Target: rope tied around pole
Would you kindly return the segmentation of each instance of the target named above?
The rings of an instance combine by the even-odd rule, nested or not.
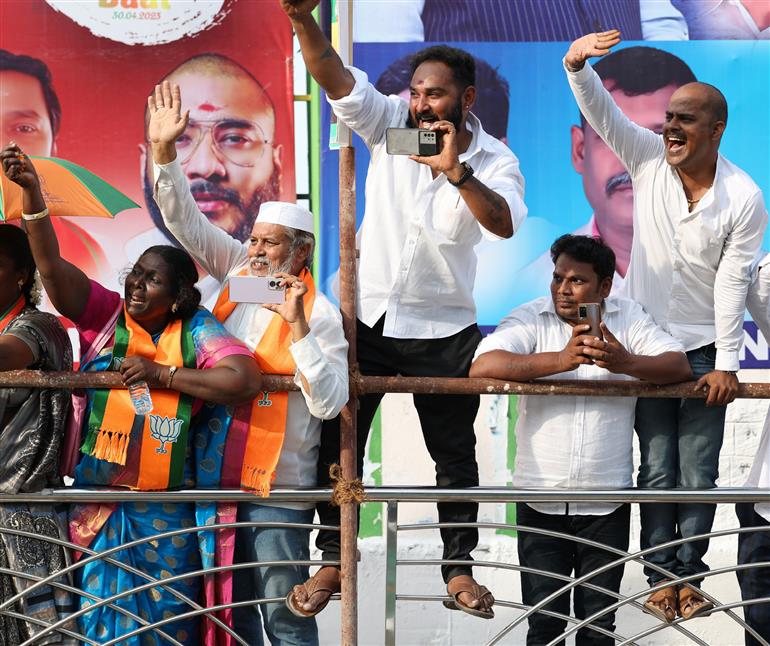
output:
[[[344,478],[341,466],[335,463],[329,466],[329,474],[330,478],[333,483],[333,489],[331,497],[331,504],[335,506],[340,506],[350,503],[354,503],[359,505],[367,499],[365,490],[361,479],[357,478],[349,480]]]

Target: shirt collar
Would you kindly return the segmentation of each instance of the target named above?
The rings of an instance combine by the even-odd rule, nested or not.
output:
[[[469,112],[465,122],[471,127],[472,139],[467,151],[462,156],[471,156],[480,150],[484,150],[491,153],[495,153],[500,142],[485,131],[479,119],[471,112]]]

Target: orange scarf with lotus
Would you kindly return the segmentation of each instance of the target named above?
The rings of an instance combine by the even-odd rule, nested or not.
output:
[[[268,497],[285,436],[289,392],[273,392],[263,391],[262,396],[245,406],[250,406],[249,429],[241,475],[241,487],[254,491],[263,497]],[[263,374],[295,375],[296,365],[289,349],[293,341],[289,325],[276,313],[272,319],[254,351],[254,355]],[[229,300],[229,284],[226,284],[219,297],[213,311],[214,316],[222,323],[228,318],[237,305]],[[306,319],[310,319],[315,297],[315,288],[312,274],[304,267],[299,277],[309,288],[302,301]],[[247,269],[243,269],[238,275],[247,275]]]

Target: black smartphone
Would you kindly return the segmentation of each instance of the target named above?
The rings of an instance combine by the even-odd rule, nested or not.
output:
[[[591,326],[590,330],[585,333],[603,340],[603,336],[600,325],[601,321],[601,303],[582,303],[578,305],[578,324],[587,324]]]

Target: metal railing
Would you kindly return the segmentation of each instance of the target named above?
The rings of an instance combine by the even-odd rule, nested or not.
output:
[[[656,550],[697,540],[728,536],[754,531],[770,531],[770,527],[724,529],[634,552],[623,551],[575,536],[514,524],[485,522],[397,524],[399,505],[423,502],[479,502],[641,503],[662,502],[754,503],[770,501],[770,492],[762,489],[728,488],[703,491],[675,490],[535,490],[500,487],[478,487],[460,490],[431,487],[371,487],[366,489],[367,501],[386,504],[385,559],[385,620],[382,643],[393,646],[397,643],[397,607],[402,602],[440,602],[450,599],[445,595],[419,595],[398,593],[398,570],[412,567],[463,564],[468,562],[436,559],[398,559],[398,540],[401,533],[455,527],[474,527],[493,530],[506,529],[560,538],[606,550],[614,560],[579,578],[524,567],[512,562],[473,560],[473,567],[513,572],[524,572],[554,578],[564,583],[560,589],[536,605],[529,607],[512,599],[497,598],[495,607],[517,609],[522,612],[512,620],[506,620],[487,644],[514,643],[505,638],[536,612],[567,622],[567,627],[559,639],[566,638],[611,612],[628,606],[641,610],[640,600],[651,592],[647,587],[628,594],[616,593],[593,584],[591,580],[603,571],[630,563],[642,563],[643,558]],[[170,587],[172,583],[225,571],[285,564],[300,565],[334,565],[333,561],[246,562],[184,572],[161,580],[140,571],[121,560],[121,552],[141,544],[182,534],[218,531],[243,527],[320,529],[318,525],[271,522],[234,522],[165,531],[100,552],[58,539],[16,529],[0,528],[0,533],[33,538],[83,553],[83,558],[43,579],[21,572],[0,568],[0,574],[33,581],[32,585],[0,604],[0,614],[32,621],[14,611],[15,604],[25,596],[29,598],[42,586],[48,585],[88,599],[89,605],[51,625],[32,619],[43,630],[22,644],[31,646],[47,634],[58,632],[94,645],[110,646],[152,631],[162,642],[180,646],[180,642],[163,631],[164,626],[180,619],[202,617],[212,621],[238,644],[250,646],[216,616],[217,612],[230,608],[283,602],[283,598],[255,599],[205,608]],[[65,488],[17,495],[0,494],[0,504],[17,503],[153,502],[158,503],[209,501],[225,502],[254,501],[253,495],[239,490],[185,490],[166,492],[146,492],[111,489],[90,490]],[[103,598],[85,592],[65,583],[67,577],[97,558],[143,579],[141,584]],[[119,606],[120,600],[151,588],[162,588],[184,602],[190,608],[182,614],[152,623]],[[109,641],[97,642],[80,634],[75,626],[79,617],[104,605],[131,618],[140,627]],[[616,601],[599,612],[583,619],[554,612],[544,607],[554,598],[579,586],[601,592]],[[592,629],[609,636],[621,645],[632,644],[667,629],[674,630],[694,644],[707,645],[705,641],[690,631],[680,618],[670,625],[660,622],[635,634],[627,635],[621,625],[613,633],[597,625]],[[734,610],[756,603],[770,603],[770,598],[728,602],[702,590],[703,596],[714,603],[713,613],[722,613],[764,646],[770,644],[745,624]],[[679,577],[645,560],[646,565],[677,584],[686,585],[689,581],[759,567],[770,568],[770,563],[735,564],[698,575]],[[272,502],[316,502],[330,499],[331,489],[277,489],[271,494]],[[659,584],[656,590],[672,584]]]

